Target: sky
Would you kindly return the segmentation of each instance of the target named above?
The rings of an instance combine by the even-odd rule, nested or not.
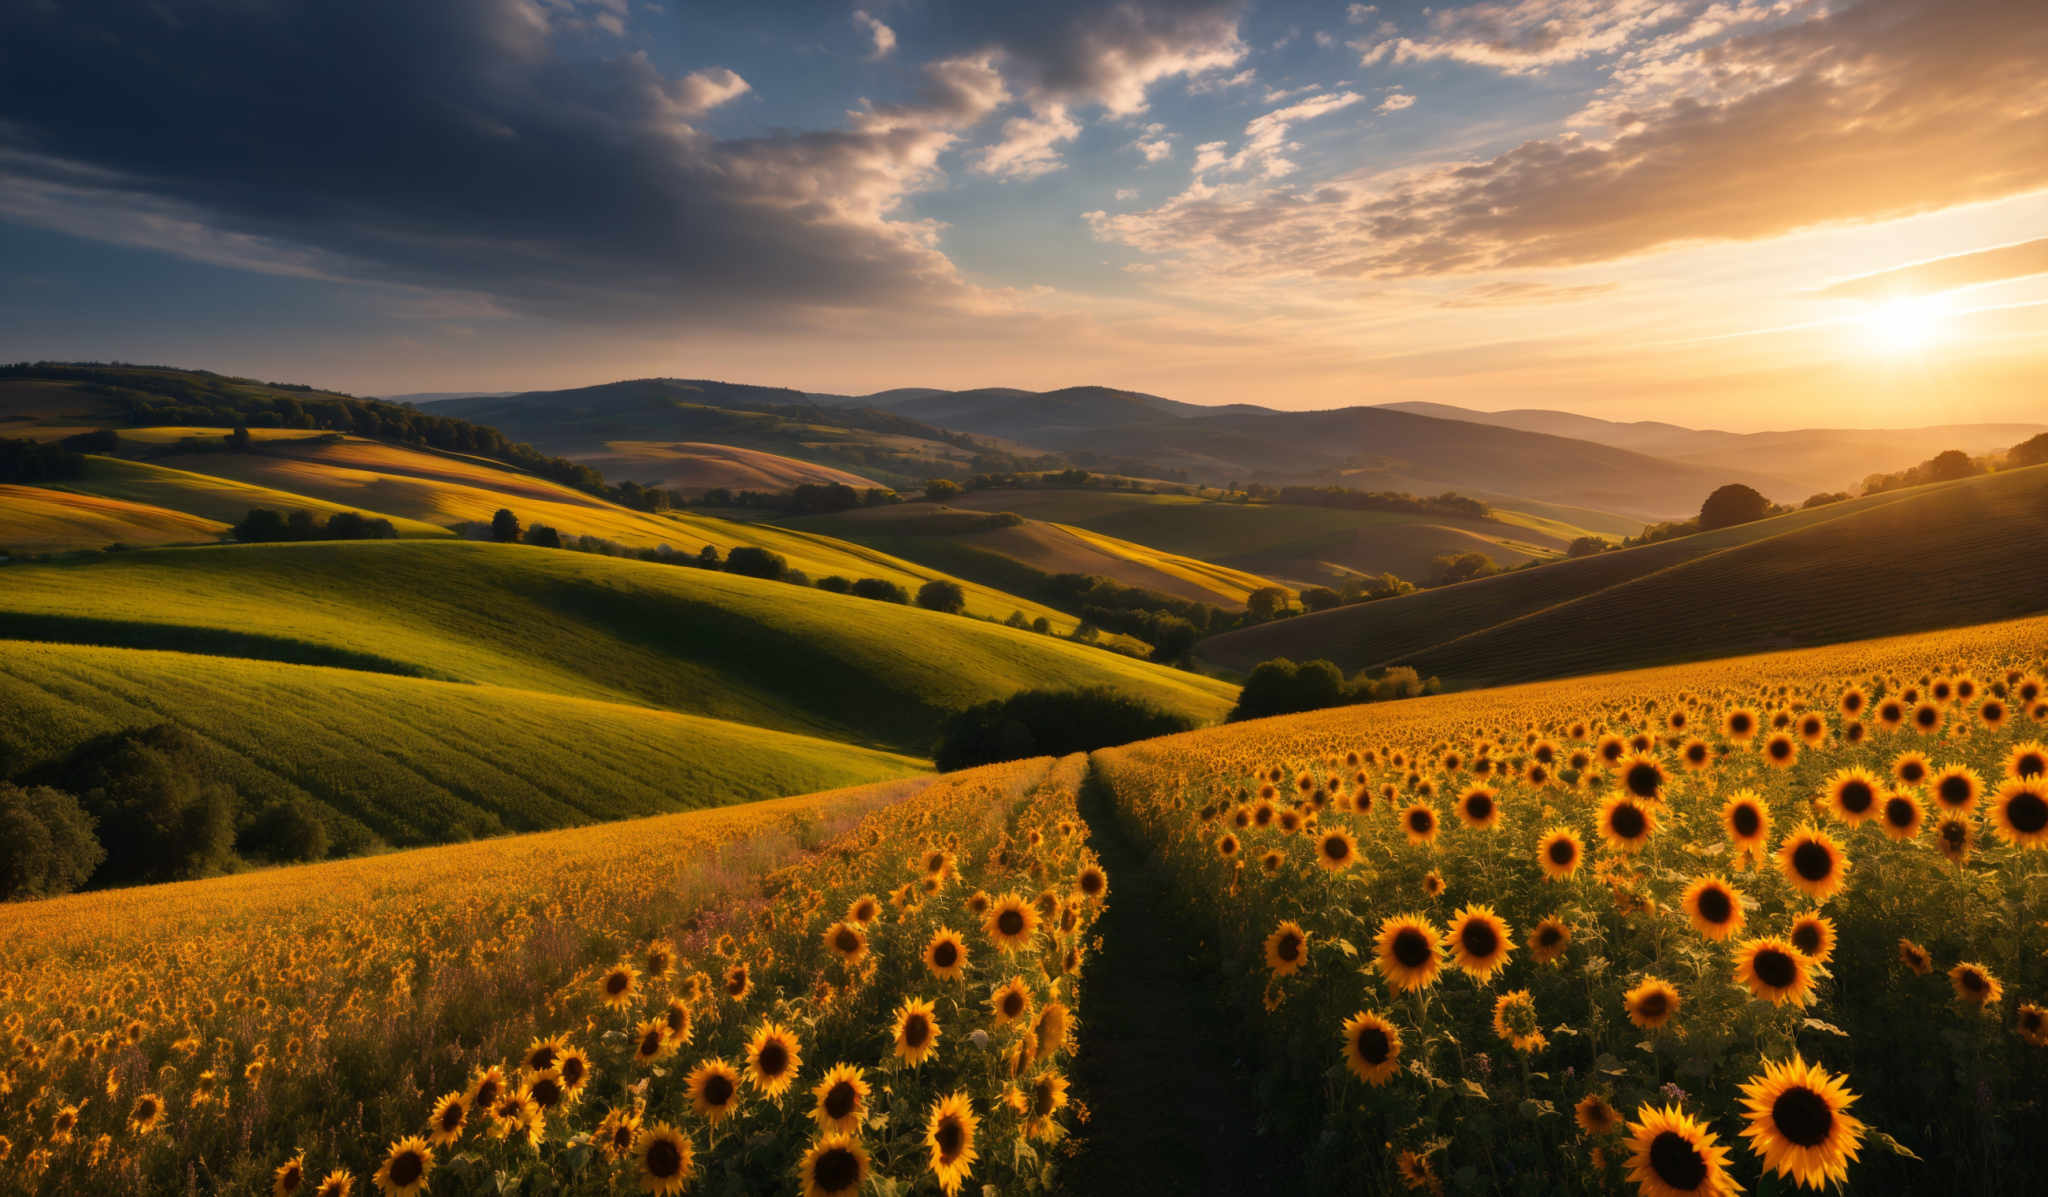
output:
[[[2048,420],[2048,11],[2039,0],[1511,0],[1465,5],[1214,0],[1033,3],[580,0],[18,0],[0,10],[0,360],[116,360],[189,366],[369,394],[543,389],[646,376],[706,377],[850,394],[900,387],[1115,385],[1190,401],[1306,409],[1417,399],[1491,409],[1534,407],[1734,429]]]

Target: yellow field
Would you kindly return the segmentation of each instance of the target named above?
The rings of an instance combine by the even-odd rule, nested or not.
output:
[[[796,1190],[800,1170],[845,1163],[899,1187],[955,1174],[1015,1191],[1043,1188],[1061,1134],[1071,1001],[1102,886],[1081,887],[1092,862],[1072,806],[1082,760],[1003,765],[951,777],[592,829],[0,909],[0,1017],[14,1040],[0,1122],[12,1152],[0,1191],[47,1193],[171,1188],[197,1172],[219,1191],[266,1191],[277,1168],[300,1168],[311,1183],[339,1172],[362,1192],[378,1169],[425,1165],[436,1193],[549,1181],[553,1192],[607,1193],[641,1175],[716,1175],[737,1191]],[[951,1093],[971,1108],[960,1127],[973,1149],[938,1159],[925,1141],[935,1108]],[[858,1087],[840,1138],[821,1131],[812,1114],[828,1068]],[[958,934],[959,958],[938,969],[925,963],[926,945],[947,929]],[[1024,1009],[1007,1020],[990,1006],[993,991],[1014,982]],[[995,936],[1005,894],[1018,896],[1017,934],[1000,943]],[[710,1107],[704,1077],[732,1078]]]
[[[1940,1182],[1961,1192],[2041,1192],[2048,1179],[2041,1154],[2018,1148],[2048,1091],[2048,747],[2048,685],[2042,679],[2048,620],[2035,619],[1890,640],[1313,713],[1198,732],[1096,754],[1096,764],[1131,832],[1151,845],[1189,923],[1219,937],[1229,1003],[1250,1028],[1261,1113],[1302,1149],[1313,1190],[1511,1189],[1514,1175],[1546,1177],[1546,1191],[1623,1192],[1644,1175],[1697,1182],[1700,1192],[1780,1192],[1845,1176],[1855,1191],[1894,1192]],[[1826,1100],[1833,1130],[1815,1131],[1814,1103]],[[1782,1151],[1789,1133],[1813,1145],[1803,1156]]]
[[[303,510],[321,518],[345,511],[389,519],[403,537],[448,537],[446,528],[383,511],[224,478],[209,473],[121,459],[89,456],[85,478],[56,487],[64,491],[155,506],[227,525],[243,520],[251,509],[261,507],[288,513]],[[184,458],[196,465],[225,453]]]
[[[0,485],[0,552],[35,553],[104,548],[112,544],[149,545],[211,542],[227,530],[225,523],[147,504],[20,485]]]

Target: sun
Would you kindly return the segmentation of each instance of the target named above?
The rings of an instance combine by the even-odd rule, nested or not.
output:
[[[1874,348],[1882,352],[1903,354],[1923,351],[1940,341],[1945,333],[1949,308],[1947,297],[1942,295],[1896,297],[1880,302],[1859,317],[1866,338]]]

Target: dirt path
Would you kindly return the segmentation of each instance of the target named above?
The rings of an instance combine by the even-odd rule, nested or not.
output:
[[[1078,1128],[1079,1154],[1061,1167],[1062,1189],[1081,1195],[1230,1194],[1300,1191],[1289,1166],[1295,1157],[1261,1141],[1248,1086],[1249,1070],[1238,1057],[1231,1019],[1218,1003],[1214,950],[1173,911],[1161,877],[1110,811],[1106,790],[1092,772],[1080,796],[1080,809],[1112,886],[1107,906],[1095,928],[1103,947],[1089,959],[1082,1030],[1076,1065],[1076,1093],[1089,1106],[1090,1120]]]

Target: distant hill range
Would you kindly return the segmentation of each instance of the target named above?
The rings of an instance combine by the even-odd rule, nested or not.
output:
[[[1487,412],[1438,403],[1407,402],[1382,405],[1386,410],[1575,438],[1698,466],[1723,469],[1744,469],[1783,478],[1788,486],[1811,493],[1857,490],[1868,474],[1904,470],[1941,451],[1954,448],[1975,455],[2001,450],[2048,430],[2048,424],[1999,423],[1951,424],[1899,429],[1807,429],[1746,433],[1696,429],[1655,421],[1618,422],[1554,410],[1518,409]]]

